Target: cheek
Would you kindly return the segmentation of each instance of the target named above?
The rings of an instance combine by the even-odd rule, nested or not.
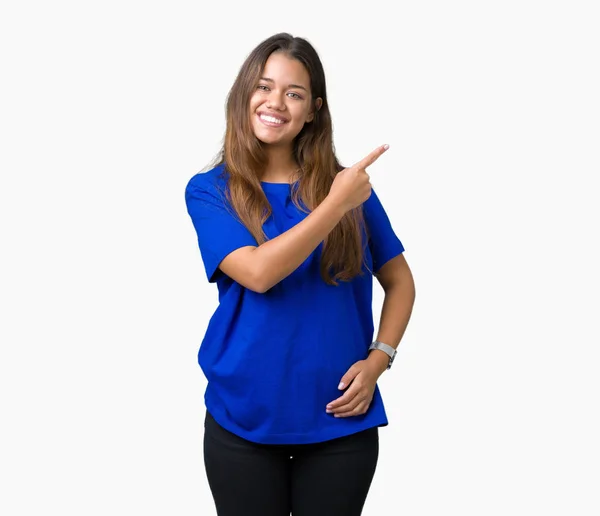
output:
[[[288,109],[295,123],[302,123],[307,119],[308,110],[303,106],[295,104],[289,104]]]
[[[250,105],[250,112],[252,113],[261,105],[262,101],[262,100],[260,96],[261,95],[255,94],[250,97],[249,107]]]
[[[298,123],[302,126],[306,123],[309,117],[308,113],[310,112],[306,109],[302,109],[297,113],[296,117],[298,121]]]

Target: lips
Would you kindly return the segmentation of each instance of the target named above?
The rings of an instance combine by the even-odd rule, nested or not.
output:
[[[283,124],[288,122],[288,119],[285,118],[280,115],[267,112],[258,112],[257,114],[259,118],[261,121],[270,125],[283,125]],[[262,117],[270,117],[277,121],[266,120]]]

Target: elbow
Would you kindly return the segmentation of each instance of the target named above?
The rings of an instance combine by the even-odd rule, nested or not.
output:
[[[253,250],[244,249],[234,251],[219,264],[219,268],[230,278],[243,287],[254,292],[262,294],[268,291],[273,285],[270,283],[272,275],[268,269],[257,256],[253,254]]]
[[[254,269],[250,275],[250,286],[247,287],[256,293],[263,294],[270,290],[273,285],[271,282],[271,279],[267,271],[259,266]]]
[[[259,294],[263,294],[267,292],[270,289],[262,286],[257,286],[256,288],[250,289],[254,292]]]
[[[246,288],[256,293],[260,294],[264,294],[269,289],[264,284],[258,281],[252,281],[243,286],[247,287]]]
[[[257,276],[251,273],[249,273],[239,278],[236,281],[245,288],[255,293],[262,294],[266,292],[268,288],[264,281],[261,280],[260,276]]]

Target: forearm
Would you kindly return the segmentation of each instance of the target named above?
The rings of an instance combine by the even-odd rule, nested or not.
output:
[[[415,292],[414,283],[411,276],[407,276],[404,280],[388,288],[385,292],[381,314],[379,327],[376,339],[395,348],[397,348],[404,334],[410,319],[415,298]],[[389,357],[385,352],[378,350],[372,350],[369,355],[368,359],[378,364],[381,371],[385,371],[389,362]]]
[[[289,275],[303,263],[339,222],[344,214],[343,209],[328,197],[311,212],[305,219],[277,237],[264,243],[256,248],[253,252],[257,270],[256,274],[264,290],[267,290]]]

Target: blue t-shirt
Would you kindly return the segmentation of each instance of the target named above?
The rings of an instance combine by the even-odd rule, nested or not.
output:
[[[388,423],[378,385],[368,410],[364,415],[337,418],[326,412],[326,405],[344,394],[337,387],[341,378],[351,365],[367,356],[374,334],[372,307],[373,277],[364,266],[365,274],[334,286],[326,284],[321,278],[319,266],[322,243],[294,272],[264,293],[257,293],[244,287],[224,274],[218,267],[221,261],[236,248],[258,245],[256,240],[236,217],[224,196],[226,179],[222,164],[212,170],[194,175],[186,185],[185,198],[188,212],[195,228],[208,281],[218,283],[219,304],[208,325],[198,353],[199,364],[208,381],[205,396],[206,408],[220,425],[231,432],[250,441],[267,444],[304,444],[329,440]],[[367,264],[374,273],[387,261],[405,251],[373,189],[371,195],[363,205],[370,238],[366,253]],[[290,184],[261,182],[262,187],[272,207],[272,214],[263,226],[266,236],[273,238],[288,230],[307,216],[292,203]]]

